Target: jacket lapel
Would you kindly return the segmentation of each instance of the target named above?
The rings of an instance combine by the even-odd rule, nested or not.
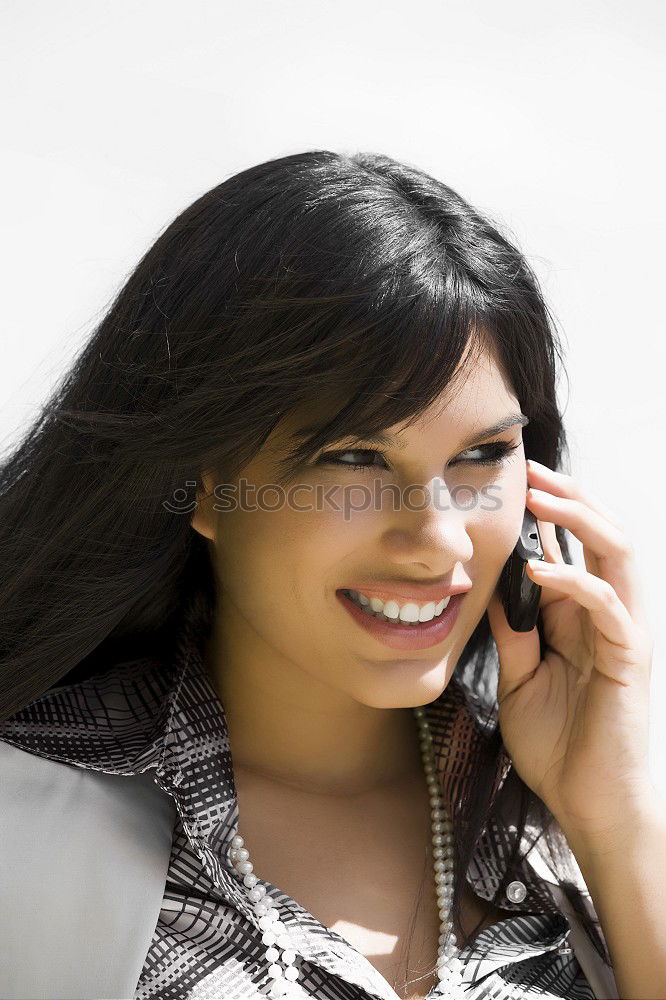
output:
[[[3,1000],[78,1000],[82,997],[110,997],[132,999],[160,912],[169,861],[176,805],[147,774],[125,776],[102,773],[40,757],[0,740],[0,976]]]

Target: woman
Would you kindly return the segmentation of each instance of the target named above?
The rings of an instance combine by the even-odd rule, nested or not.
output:
[[[345,998],[658,996],[666,980],[666,957],[660,935],[663,907],[648,889],[664,870],[658,845],[665,823],[646,771],[650,640],[629,545],[612,514],[560,469],[566,442],[556,399],[557,338],[535,277],[517,249],[455,191],[418,170],[382,156],[315,151],[280,158],[245,170],[202,196],[172,223],[143,258],[27,438],[5,464],[1,506],[3,692],[0,763],[5,773],[6,858],[4,996],[256,997],[285,995]],[[537,626],[525,634],[510,630],[497,591],[499,575],[517,540],[526,506],[538,519],[546,563],[527,571],[543,589]],[[570,564],[565,528],[584,543],[585,568]]]

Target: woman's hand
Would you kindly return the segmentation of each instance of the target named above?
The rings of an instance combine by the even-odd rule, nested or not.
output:
[[[508,625],[499,596],[495,591],[487,610],[498,650],[500,665],[498,693],[500,730],[507,750],[521,779],[544,801],[564,829],[599,838],[621,830],[624,818],[655,794],[648,768],[649,687],[653,644],[643,608],[633,551],[615,517],[580,488],[573,478],[535,462],[527,462],[528,483],[537,491],[527,493],[527,506],[537,518],[545,555],[544,571],[526,570],[542,588],[541,601],[546,647],[541,659],[537,629],[524,633],[514,632]],[[563,526],[582,542],[585,568],[564,563],[553,525]]]

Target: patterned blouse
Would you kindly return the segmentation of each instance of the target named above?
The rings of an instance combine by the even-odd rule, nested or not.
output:
[[[270,983],[261,930],[238,876],[228,861],[228,847],[238,828],[238,808],[225,711],[203,666],[201,642],[187,628],[179,634],[178,655],[168,662],[151,654],[115,663],[93,677],[54,687],[0,725],[0,739],[26,751],[75,766],[124,776],[150,771],[158,785],[173,798],[177,813],[161,911],[132,1000],[247,1000],[267,995]],[[516,914],[480,932],[461,953],[465,988],[470,999],[495,998],[594,1000],[595,994],[569,943],[570,924],[549,890],[548,874],[532,841],[515,857],[515,829],[509,820],[493,819],[478,840],[466,877],[469,886],[481,899],[490,900],[502,881],[508,888],[499,905]],[[398,996],[376,968],[342,936],[328,928],[280,888],[258,878],[275,901],[294,941],[298,980],[306,995],[325,1000],[397,1000]],[[451,811],[490,727],[487,712],[454,676],[441,696],[426,707],[445,800]],[[493,794],[494,801],[512,769],[510,758],[500,756]],[[573,855],[569,852],[571,881],[583,892],[592,915],[591,902]],[[453,699],[454,719],[444,726],[444,699]],[[430,1000],[447,995],[439,983],[427,993]],[[601,959],[590,945],[591,961],[601,969]]]

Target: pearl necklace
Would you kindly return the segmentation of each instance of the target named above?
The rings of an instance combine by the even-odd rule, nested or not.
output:
[[[440,921],[437,967],[439,981],[447,987],[446,996],[461,1000],[465,995],[462,985],[461,964],[450,912],[453,890],[453,838],[450,818],[442,800],[430,729],[424,708],[420,706],[413,709],[418,724],[422,758],[430,796],[432,837],[435,881]],[[262,932],[262,941],[267,947],[266,958],[269,963],[268,974],[272,982],[267,995],[272,998],[304,997],[309,995],[297,984],[298,970],[295,965],[296,952],[293,948],[288,927],[279,918],[277,906],[253,873],[253,866],[242,836],[236,834],[231,841],[229,859],[234,869],[242,878],[248,899],[252,905]]]

